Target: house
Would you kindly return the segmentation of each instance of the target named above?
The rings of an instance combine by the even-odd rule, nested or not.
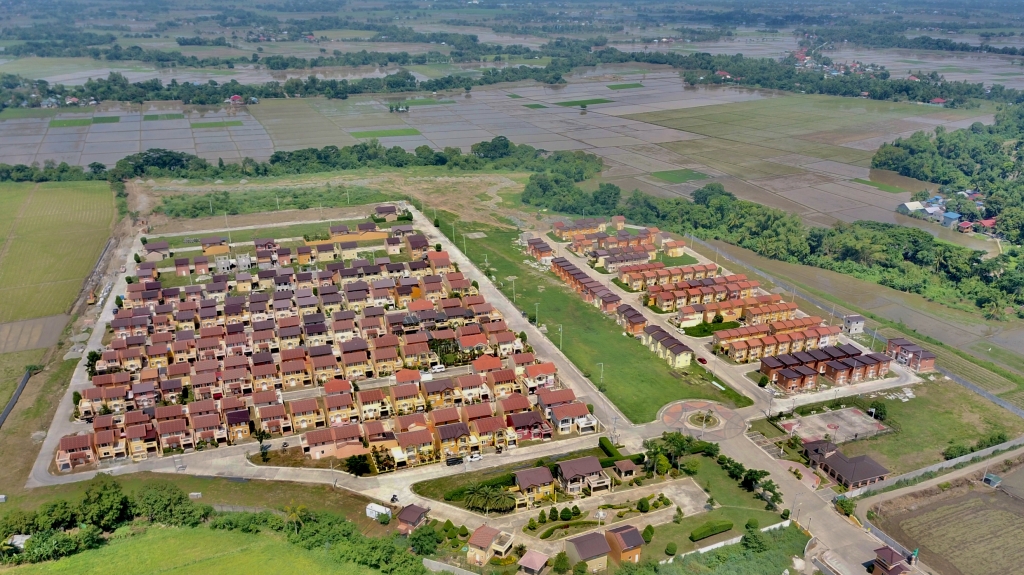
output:
[[[942,226],[951,228],[955,228],[959,221],[961,217],[960,213],[952,212],[944,212],[942,215]]]
[[[339,459],[344,459],[350,456],[365,454],[369,452],[362,444],[362,430],[358,424],[350,424],[310,431],[301,436],[300,441],[304,454],[315,460],[323,458],[332,457]]]
[[[126,429],[125,434],[128,441],[128,451],[133,461],[139,461],[147,459],[150,454],[160,454],[156,429],[149,422],[144,424],[132,425]]]
[[[169,419],[171,420],[160,421],[156,423],[159,443],[160,447],[165,453],[170,450],[179,450],[192,449],[196,446],[193,432],[188,426],[187,420],[183,419]]]
[[[498,447],[516,445],[517,441],[517,437],[514,431],[508,429],[505,419],[499,416],[491,416],[474,420],[470,424],[471,432],[476,435],[480,442],[480,446],[493,446]]]
[[[157,242],[149,242],[143,246],[144,256],[145,261],[150,262],[155,262],[160,261],[170,256],[170,251],[168,241],[159,241]]]
[[[843,331],[849,335],[863,334],[865,325],[865,319],[862,315],[856,314],[844,316]]]
[[[107,429],[102,431],[96,431],[93,441],[95,450],[99,461],[103,461],[113,459],[122,459],[127,457],[127,451],[128,447],[125,439],[121,434],[119,430],[113,429]]]
[[[916,212],[923,212],[925,209],[925,205],[918,201],[911,201],[899,205],[896,209],[897,213],[905,215],[910,215]]]
[[[255,408],[256,416],[256,423],[261,430],[274,434],[290,435],[293,430],[291,420],[287,414],[283,405],[276,403]]]
[[[428,429],[421,428],[402,433],[396,433],[395,438],[399,445],[391,450],[397,467],[410,466],[433,462],[437,455],[435,436]]]
[[[506,421],[516,434],[519,441],[530,440],[550,440],[552,432],[551,426],[546,422],[538,411],[531,410],[524,412],[506,415]]]
[[[517,502],[517,509],[526,509],[543,501],[549,500],[554,497],[554,479],[548,467],[544,466],[530,468],[513,472],[515,484],[508,489],[515,495]]]
[[[925,372],[934,371],[935,367],[935,355],[905,338],[892,338],[887,341],[886,355],[890,356],[898,363],[904,365],[913,370],[919,372]]]
[[[64,472],[73,470],[76,467],[93,463],[97,460],[97,456],[93,446],[93,433],[87,434],[65,436],[61,438],[56,456],[56,463],[58,471]]]
[[[192,427],[194,431],[195,437],[197,444],[201,441],[212,444],[220,444],[228,441],[228,431],[219,414],[215,413],[200,415],[191,418]]]
[[[234,410],[225,410],[225,418],[230,436],[234,441],[239,441],[248,438],[250,434],[249,426],[250,422],[250,416],[249,411],[243,408],[239,408]]]
[[[357,403],[359,407],[361,421],[369,421],[388,418],[392,416],[393,411],[390,401],[384,394],[380,388],[367,390],[357,392]]]
[[[597,457],[590,456],[557,463],[558,479],[563,491],[570,494],[577,495],[585,488],[594,491],[611,488],[611,479],[605,474]]]
[[[386,222],[392,222],[397,220],[399,214],[396,206],[392,205],[375,206],[374,214],[377,219],[382,219]]]
[[[565,552],[569,556],[570,564],[574,565],[580,562],[586,562],[588,572],[595,573],[607,570],[607,560],[611,549],[605,536],[597,532],[591,532],[565,541]]]
[[[492,556],[504,557],[511,553],[513,537],[510,533],[504,532],[486,525],[482,525],[473,532],[468,541],[467,561],[471,564],[481,566],[487,563]]]
[[[878,573],[882,575],[901,575],[909,571],[909,567],[905,563],[906,558],[889,546],[884,546],[874,550],[876,556],[873,563],[873,573]]]
[[[590,412],[586,404],[579,402],[573,402],[551,408],[550,422],[559,434],[567,434],[575,432],[582,434],[597,432],[597,420]]]
[[[440,448],[445,457],[456,457],[479,451],[479,443],[476,437],[471,434],[469,427],[466,423],[459,422],[451,424],[439,426],[435,428],[435,432],[439,440]]]
[[[528,575],[539,575],[547,564],[548,556],[532,549],[527,551],[519,561],[518,565],[521,570]]]
[[[292,416],[292,424],[296,430],[300,430],[320,428],[326,426],[326,419],[317,399],[315,397],[287,402]]]
[[[804,454],[808,459],[812,468],[819,469],[825,474],[848,489],[853,489],[875,483],[884,480],[890,471],[866,455],[851,457],[844,455],[835,444],[825,440],[807,441],[803,445]]]
[[[627,563],[639,563],[641,551],[644,541],[638,529],[632,525],[627,525],[605,530],[605,538],[610,548],[610,556],[613,561],[618,564]]]
[[[425,508],[412,504],[404,507],[397,515],[399,533],[407,535],[413,531],[425,521],[426,517],[430,510],[429,508]]]
[[[396,413],[400,414],[419,413],[425,410],[426,403],[420,392],[419,386],[415,383],[407,383],[391,387],[392,404]]]

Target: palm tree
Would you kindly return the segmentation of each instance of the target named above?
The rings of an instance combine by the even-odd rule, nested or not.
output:
[[[464,492],[464,499],[467,507],[472,508],[484,508],[486,505],[486,500],[489,494],[490,487],[479,483],[467,486]]]
[[[286,516],[286,522],[294,525],[296,535],[300,525],[304,526],[303,518],[306,514],[306,507],[303,505],[295,505],[292,501],[291,504],[284,507],[284,512]]]

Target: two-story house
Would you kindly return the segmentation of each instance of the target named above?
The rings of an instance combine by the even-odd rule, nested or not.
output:
[[[554,478],[547,466],[540,466],[513,472],[515,483],[509,490],[516,496],[517,509],[527,509],[544,501],[553,500],[554,496]]]
[[[597,457],[590,456],[571,460],[562,461],[557,464],[558,479],[563,491],[573,495],[581,493],[585,487],[592,492],[611,488],[611,479],[605,474]]]
[[[316,398],[300,399],[288,403],[291,414],[292,425],[295,430],[301,430],[320,428],[326,425],[325,415]]]

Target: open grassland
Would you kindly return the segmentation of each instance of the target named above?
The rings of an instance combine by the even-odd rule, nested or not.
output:
[[[233,121],[222,121],[200,122],[193,122],[190,124],[193,129],[220,128],[242,126],[245,124],[241,121],[235,120]]]
[[[350,135],[355,138],[379,138],[388,137],[411,136],[420,135],[419,129],[411,128],[402,128],[400,129],[388,129],[350,132]]]
[[[6,184],[0,187],[0,236],[3,242],[0,252],[0,323],[57,314],[65,311],[80,290],[82,282],[92,269],[110,232],[114,210],[113,197],[106,182],[55,182],[35,184]]]
[[[0,111],[0,120],[34,118],[49,118],[55,116],[59,110],[52,108],[30,108],[8,107]]]
[[[109,573],[141,574],[178,574],[243,572],[249,575],[275,575],[284,571],[294,573],[308,573],[368,575],[376,572],[368,568],[349,563],[338,562],[325,550],[308,551],[287,542],[282,536],[275,534],[255,534],[199,528],[164,528],[152,526],[143,534],[119,541],[113,541],[100,548],[54,562],[19,567],[8,571],[19,575],[46,574],[90,574],[101,575]]]
[[[593,98],[589,99],[585,99],[560,102],[556,102],[556,105],[566,107],[572,107],[579,106],[612,103],[614,101],[602,98]]]
[[[14,391],[25,372],[26,366],[40,363],[45,353],[45,348],[24,351],[0,354],[0,405],[5,406],[12,396]]]
[[[655,172],[651,175],[657,178],[672,183],[685,183],[690,181],[706,179],[707,175],[701,173],[690,169],[684,169],[680,170],[676,170]]]
[[[595,383],[599,383],[602,362],[605,393],[633,423],[652,421],[661,407],[675,400],[701,398],[722,401],[728,404],[750,400],[729,389],[724,393],[709,383],[707,372],[696,363],[680,371],[673,371],[637,340],[625,336],[612,317],[607,316],[572,292],[548,270],[542,272],[525,264],[524,260],[534,261],[513,244],[517,236],[516,230],[459,222],[453,240],[461,246],[460,234],[483,231],[486,237],[467,243],[467,256],[482,268],[491,267],[490,273],[507,297],[512,298],[512,282],[505,278],[515,276],[516,306],[530,314],[539,313],[539,323],[547,327],[548,338],[558,344],[558,324],[563,326],[562,350],[571,361]],[[441,231],[451,234],[451,216],[439,212]]]
[[[631,83],[615,84],[607,85],[607,88],[614,90],[619,90],[640,88],[644,87],[642,83],[636,82],[638,83]]]
[[[147,114],[143,116],[143,121],[173,120],[177,120],[184,119],[184,114],[180,113],[165,113],[163,114]]]
[[[946,575],[986,575],[992,573],[1017,573],[1024,558],[1024,505],[1018,500],[1000,492],[985,489],[979,492],[972,492],[946,500],[918,506],[901,514],[880,517],[879,524],[888,534],[910,549],[920,548],[922,562]]]
[[[880,190],[895,194],[908,192],[907,190],[891,185],[878,182],[872,182],[872,181],[859,178],[855,178],[853,181],[861,184],[868,185]]]
[[[900,424],[902,431],[843,444],[843,452],[850,456],[867,454],[897,474],[920,468],[943,460],[942,451],[951,444],[974,445],[980,438],[1002,431],[1012,438],[1024,434],[1024,420],[996,405],[966,390],[952,381],[938,379],[914,386],[915,398],[906,402],[885,400],[888,416]]]

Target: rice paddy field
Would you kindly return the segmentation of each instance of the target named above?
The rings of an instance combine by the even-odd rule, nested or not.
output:
[[[77,295],[84,279],[92,270],[110,232],[115,211],[112,193],[107,182],[54,182],[50,183],[9,183],[0,185],[0,307],[0,323],[36,318],[64,313]]]

